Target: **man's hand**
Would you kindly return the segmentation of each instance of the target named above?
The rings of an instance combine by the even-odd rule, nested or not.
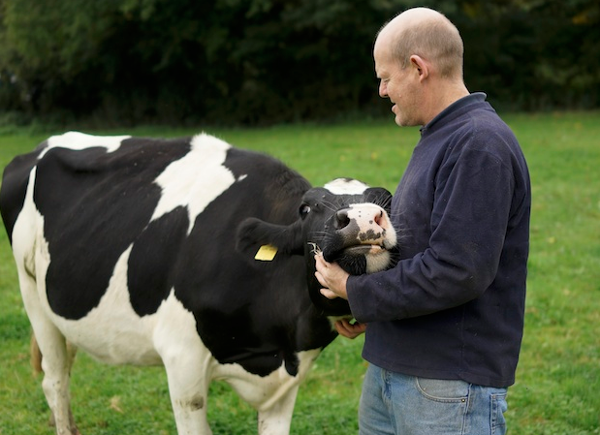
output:
[[[348,319],[342,319],[335,322],[335,328],[339,334],[343,336],[348,338],[353,339],[365,332],[367,325],[356,322],[352,324]]]
[[[348,299],[347,294],[346,285],[349,274],[345,271],[336,263],[329,263],[324,260],[322,253],[315,254],[316,268],[315,275],[320,284],[325,287],[320,290],[322,295],[330,299],[338,297]],[[351,324],[349,319],[342,319],[335,322],[334,326],[338,333],[343,336],[348,338],[353,339],[365,332],[367,325],[356,322]]]
[[[321,294],[329,299],[340,297],[347,300],[346,284],[349,274],[345,271],[336,263],[329,263],[324,260],[322,253],[315,254],[316,268],[315,275],[320,284],[325,287],[321,290]]]

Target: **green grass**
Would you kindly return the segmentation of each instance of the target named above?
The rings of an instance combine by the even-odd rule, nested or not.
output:
[[[507,416],[510,435],[600,434],[600,247],[600,112],[532,115],[508,115],[504,117],[518,136],[530,165],[533,189],[533,203],[525,337],[515,385],[509,391],[509,410]],[[406,165],[419,134],[417,129],[399,129],[390,121],[330,126],[287,126],[254,130],[207,130],[240,147],[265,151],[282,159],[317,185],[337,176],[353,176],[374,185],[382,185],[393,191]],[[100,364],[80,353],[74,368],[72,390],[74,413],[82,433],[90,435],[105,434],[175,434],[165,376],[161,368],[112,367]],[[6,234],[0,232],[0,434],[52,434],[52,429],[47,425],[49,413],[40,386],[41,379],[32,377],[28,361],[29,325],[21,303]],[[356,413],[365,364],[360,357],[362,338],[352,341],[340,338],[324,351],[299,393],[291,433],[299,435],[357,433]],[[256,414],[223,384],[214,384],[209,401],[209,417],[215,434],[255,434]],[[47,135],[13,128],[0,134],[0,167],[5,166],[15,154],[30,150]],[[164,137],[191,134],[196,131],[153,128],[137,128],[128,134]],[[120,134],[124,131],[111,131],[102,133]]]

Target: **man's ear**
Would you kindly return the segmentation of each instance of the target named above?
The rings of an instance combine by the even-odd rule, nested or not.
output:
[[[238,226],[236,241],[236,249],[241,252],[255,254],[261,246],[268,245],[272,245],[281,253],[291,255],[304,255],[304,245],[302,235],[302,222],[298,220],[292,224],[287,226],[268,223],[256,218],[247,218]]]
[[[418,55],[411,55],[410,58],[411,66],[418,72],[420,81],[422,81],[428,77],[430,72],[429,69],[429,65],[423,58]]]

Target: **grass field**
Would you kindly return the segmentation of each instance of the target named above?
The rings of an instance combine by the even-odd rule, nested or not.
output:
[[[600,434],[600,112],[532,115],[508,115],[504,117],[519,138],[529,163],[533,189],[533,201],[526,324],[526,329],[516,384],[509,390],[508,433],[515,435],[569,435]],[[255,130],[207,130],[239,147],[265,151],[280,158],[318,185],[338,176],[351,176],[393,191],[418,139],[418,129],[397,129],[391,120],[328,126],[288,126]],[[75,417],[83,434],[100,435],[175,434],[175,428],[171,412],[165,376],[161,368],[114,367],[100,364],[80,353],[73,369],[72,393]],[[49,413],[40,386],[41,378],[34,378],[29,367],[29,326],[20,298],[6,234],[0,231],[0,434],[53,434],[53,429],[48,426]],[[292,424],[292,435],[348,434],[357,432],[356,414],[362,378],[366,365],[360,358],[361,338],[354,341],[339,338],[325,350],[300,391]],[[223,384],[214,384],[209,401],[209,417],[215,435],[240,435],[256,433],[256,414]],[[0,167],[4,167],[14,155],[30,150],[47,135],[32,130],[5,129],[0,135]],[[191,134],[196,131],[155,128],[139,128],[125,133],[166,137]],[[124,131],[99,132],[119,135]]]

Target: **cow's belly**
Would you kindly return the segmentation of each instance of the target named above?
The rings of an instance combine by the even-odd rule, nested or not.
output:
[[[149,343],[146,336],[133,331],[105,331],[105,334],[99,334],[98,326],[90,328],[85,325],[85,320],[77,321],[78,325],[70,325],[61,329],[67,340],[99,361],[110,364],[155,365],[161,365],[161,359],[151,343]]]
[[[161,365],[161,358],[155,349],[145,320],[138,317],[114,317],[110,316],[102,318],[103,322],[98,321],[92,315],[76,321],[62,320],[54,321],[68,341],[101,362],[112,364]]]
[[[149,316],[142,318],[138,317],[135,313],[128,315],[119,314],[122,310],[104,315],[102,303],[99,308],[82,319],[74,321],[61,318],[57,318],[53,321],[68,341],[101,362],[112,364],[161,365],[161,358],[155,348],[152,338],[152,324],[156,320]]]
[[[121,255],[116,265],[107,290],[97,307],[93,309],[85,316],[77,320],[66,319],[53,313],[44,294],[40,295],[48,315],[68,341],[100,361],[112,364],[154,365],[161,364],[161,359],[155,348],[153,340],[153,334],[158,313],[141,317],[132,309],[126,284],[127,276],[127,263],[131,247]],[[45,293],[45,289],[39,288],[40,292]],[[38,277],[40,271],[38,262]]]

